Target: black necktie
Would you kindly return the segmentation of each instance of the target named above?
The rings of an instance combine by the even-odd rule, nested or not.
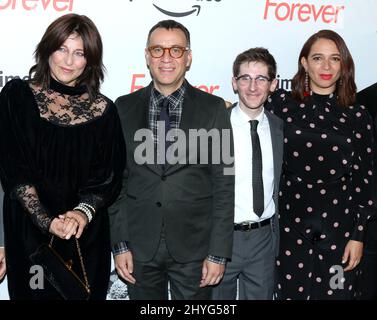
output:
[[[264,194],[262,174],[262,156],[260,143],[259,138],[257,131],[258,121],[256,120],[252,120],[248,122],[250,122],[251,128],[252,152],[252,177],[253,199],[253,206],[254,211],[259,217],[263,214],[264,208]]]
[[[166,98],[164,98],[161,103],[161,108],[160,112],[159,121],[164,121],[165,131],[165,141],[162,143],[165,143],[165,164],[167,163],[166,158],[166,152],[171,142],[167,140],[167,134],[171,127],[170,126],[169,107],[169,100]]]

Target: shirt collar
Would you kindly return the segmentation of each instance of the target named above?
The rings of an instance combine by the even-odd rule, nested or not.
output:
[[[248,124],[249,126],[249,121],[252,120],[247,114],[241,110],[239,102],[233,109],[232,115],[234,115],[235,124],[240,126],[243,125]],[[259,124],[262,125],[265,120],[266,116],[265,117],[264,107],[262,107],[262,112],[254,119],[253,120],[258,120]]]
[[[152,99],[157,102],[158,106],[160,103],[166,97],[169,101],[169,110],[174,110],[179,104],[183,99],[186,90],[187,84],[186,86],[186,81],[183,81],[182,85],[175,91],[171,94],[165,97],[164,95],[160,93],[157,89],[153,87],[152,92]]]

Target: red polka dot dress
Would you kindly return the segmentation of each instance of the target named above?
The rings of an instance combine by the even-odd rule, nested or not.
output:
[[[278,90],[270,97],[266,108],[271,110],[285,121],[284,156],[282,177],[280,182],[279,205],[281,235],[280,252],[277,262],[277,280],[276,299],[351,299],[355,296],[357,270],[343,272],[342,257],[346,245],[349,240],[362,241],[368,215],[372,210],[371,190],[372,174],[372,127],[371,120],[363,106],[356,105],[345,108],[338,106],[336,96],[312,94],[305,103],[298,103],[285,90]]]

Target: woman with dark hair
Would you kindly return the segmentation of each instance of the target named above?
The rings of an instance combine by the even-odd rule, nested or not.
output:
[[[95,25],[88,17],[70,13],[57,19],[49,26],[37,47],[35,53],[36,64],[30,69],[30,81],[14,80],[7,83],[0,95],[0,176],[4,191],[4,227],[9,295],[11,299],[61,299],[59,293],[46,280],[41,284],[33,278],[32,263],[29,257],[42,243],[47,243],[54,236],[53,247],[67,260],[73,260],[73,270],[83,278],[83,274],[75,240],[78,239],[91,291],[90,299],[105,299],[110,272],[109,226],[107,208],[116,198],[120,190],[125,158],[125,147],[120,123],[115,105],[98,91],[103,78],[102,47],[101,37]]]
[[[280,254],[277,260],[278,276],[276,294],[276,299],[352,299],[356,294],[356,281],[358,266],[362,257],[364,232],[368,218],[372,212],[372,123],[364,107],[355,104],[356,86],[354,80],[354,65],[352,57],[344,41],[336,32],[329,30],[322,30],[311,36],[305,43],[298,58],[298,70],[292,81],[292,93],[279,89],[270,98],[267,107],[286,122],[283,170],[279,202],[281,235]]]

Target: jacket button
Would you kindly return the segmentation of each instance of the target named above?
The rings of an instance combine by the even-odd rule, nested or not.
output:
[[[166,180],[166,176],[161,176],[161,180],[165,181]]]
[[[163,206],[162,205],[161,202],[156,202],[156,206],[159,207]]]

